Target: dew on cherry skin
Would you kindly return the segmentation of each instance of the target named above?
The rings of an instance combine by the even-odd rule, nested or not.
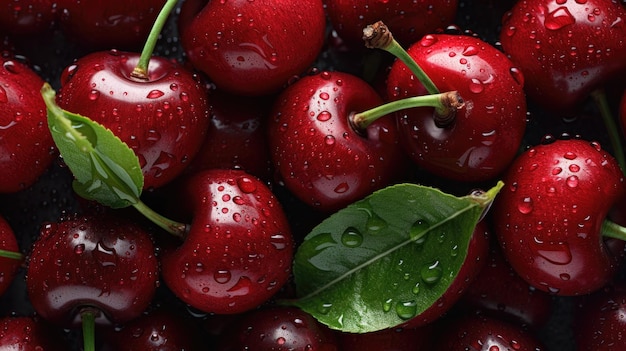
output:
[[[576,21],[574,17],[570,12],[567,7],[561,6],[546,15],[544,23],[545,28],[549,30],[558,30],[570,25],[574,24]]]
[[[478,54],[479,53],[479,49],[476,47],[472,45],[466,47],[465,48],[462,53],[463,56],[473,56]]]
[[[426,34],[420,41],[419,44],[423,47],[428,47],[434,45],[438,40],[436,37],[430,34]]]
[[[324,138],[324,143],[329,146],[331,146],[335,144],[336,140],[334,136],[330,135],[326,135]]]
[[[329,94],[325,92],[321,92],[319,95],[319,98],[323,100],[327,100],[331,97],[330,96]]]
[[[532,212],[533,210],[533,201],[531,197],[524,197],[520,203],[518,205],[518,211],[523,214],[528,214]]]
[[[518,83],[519,85],[523,86],[525,82],[523,74],[520,69],[516,67],[513,67],[509,69],[509,72],[512,77],[513,77],[514,81]]]
[[[321,111],[317,116],[317,120],[323,122],[330,120],[332,116],[330,112],[326,111]]]
[[[100,95],[100,92],[97,90],[93,89],[89,92],[88,97],[88,99],[92,101],[94,101],[98,99]]]
[[[217,283],[224,284],[230,281],[232,277],[231,271],[227,270],[219,270],[215,272],[214,273],[214,279]]]
[[[241,177],[237,179],[237,184],[240,189],[243,193],[251,193],[257,190],[256,185],[253,180],[247,177]]]
[[[572,188],[576,188],[578,186],[579,182],[579,178],[575,175],[571,175],[566,179],[566,183],[568,187]]]
[[[483,92],[484,91],[484,87],[482,82],[479,80],[475,78],[472,78],[469,84],[469,90],[473,93],[478,94]]]

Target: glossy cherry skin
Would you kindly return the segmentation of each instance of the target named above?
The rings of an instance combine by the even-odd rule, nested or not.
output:
[[[479,315],[465,315],[456,317],[445,319],[437,323],[436,328],[439,329],[435,337],[437,341],[431,350],[438,351],[492,351],[496,350],[503,351],[540,351],[545,349],[537,337],[515,324],[492,317]]]
[[[280,179],[292,193],[315,209],[326,212],[339,209],[389,184],[401,172],[405,156],[398,141],[398,134],[391,115],[380,118],[363,131],[356,131],[349,122],[350,114],[367,110],[382,104],[381,98],[369,84],[357,77],[346,73],[325,71],[320,73],[303,77],[283,91],[275,101],[268,127],[271,158]]]
[[[23,262],[14,258],[0,257],[0,296],[9,288],[15,276]],[[20,252],[14,232],[10,226],[4,218],[0,216],[0,249],[2,250],[19,253]]]
[[[60,26],[65,36],[91,51],[113,49],[139,51],[145,43],[153,24],[166,0],[134,0],[131,7],[128,2],[116,0],[110,1],[98,0],[89,2],[88,4],[73,0],[58,0],[56,5]]]
[[[176,248],[166,250],[161,257],[163,278],[168,287],[184,302],[203,312],[222,314],[236,314],[255,308],[273,296],[286,282],[290,274],[294,248],[291,231],[284,211],[272,192],[261,180],[240,170],[213,169],[196,173],[181,181],[180,202],[192,215],[191,227],[183,242]]]
[[[2,170],[2,179],[0,183],[0,193],[14,193],[31,186],[48,168],[56,156],[54,144],[47,125],[46,107],[39,92],[44,82],[31,68],[16,60],[0,60],[1,65],[0,70],[0,170]]]
[[[239,95],[265,95],[275,93],[290,81],[294,76],[302,74],[313,62],[321,51],[325,35],[326,23],[322,0],[281,1],[256,0],[258,1],[211,1],[196,15],[187,28],[182,30],[181,43],[192,65],[207,75],[215,83],[218,88]]]
[[[467,255],[463,264],[459,272],[452,282],[447,291],[428,308],[418,315],[402,324],[401,327],[408,328],[420,328],[429,324],[437,320],[450,311],[461,298],[482,269],[488,256],[489,244],[491,234],[489,229],[485,223],[481,220],[476,226],[469,243]]]
[[[24,316],[5,316],[0,319],[0,349],[10,351],[57,351],[68,350],[69,346],[63,339],[60,333],[52,326],[46,323],[39,318]]]
[[[254,97],[238,96],[218,91],[213,91],[210,101],[211,117],[210,115],[211,125],[200,150],[187,169],[190,173],[207,169],[241,169],[252,175],[268,181],[272,177],[270,155],[266,132],[266,125],[272,100],[265,97]]]
[[[19,36],[26,36],[40,34],[47,30],[52,29],[56,14],[55,1],[51,0],[2,0],[0,3],[0,32],[7,33],[14,37]]]
[[[137,318],[121,326],[104,330],[104,345],[102,350],[107,351],[131,351],[135,350],[152,351],[164,351],[197,350],[201,348],[199,329],[193,324],[190,316],[184,316],[180,311],[176,311],[171,307],[161,306],[153,310],[147,311]]]
[[[551,315],[553,301],[552,296],[531,286],[517,274],[506,260],[496,240],[492,240],[488,257],[484,266],[478,275],[467,289],[460,301],[456,306],[467,313],[478,310],[485,314],[489,314],[501,319],[509,320],[515,323],[537,330],[546,325]]]
[[[560,295],[579,295],[589,293],[604,286],[614,274],[623,254],[624,242],[613,239],[604,239],[601,235],[601,226],[610,209],[624,193],[624,179],[616,160],[597,144],[577,139],[569,139],[536,146],[527,150],[516,159],[503,179],[506,185],[498,195],[493,208],[494,229],[507,260],[519,275],[537,289]]]
[[[519,2],[504,16],[500,39],[503,49],[525,74],[526,80],[526,90],[530,99],[539,104],[544,108],[562,115],[572,111],[582,103],[587,95],[613,77],[626,72],[626,43],[623,39],[626,35],[626,11],[620,2],[608,0],[563,1],[558,0],[524,0]]]
[[[626,89],[625,89],[621,97],[619,104],[619,116],[621,124],[622,130],[626,132]]]
[[[609,286],[590,295],[583,297],[580,308],[575,311],[573,322],[573,328],[576,339],[577,350],[582,351],[613,351],[624,350],[626,347],[626,341],[623,335],[626,324],[626,286],[622,283],[616,283],[618,284]]]
[[[310,315],[297,308],[291,307],[265,307],[245,314],[240,318],[230,324],[227,331],[218,341],[217,351],[256,350],[299,351],[339,351],[340,349],[334,336],[327,328],[319,323]]]
[[[457,90],[465,102],[465,107],[457,111],[454,121],[445,127],[438,127],[433,118],[433,109],[424,107],[397,112],[396,117],[403,145],[415,163],[433,174],[452,180],[469,182],[489,180],[503,172],[516,155],[526,128],[526,101],[523,89],[524,79],[521,73],[507,57],[494,47],[479,39],[465,35],[429,34],[408,48],[408,53],[422,68],[441,92]],[[395,61],[388,76],[387,93],[392,100],[427,94],[425,89],[401,61]]]
[[[135,79],[131,74],[139,59],[139,54],[127,52],[109,51],[99,51],[80,58],[65,69],[61,78],[61,87],[57,96],[57,103],[66,110],[86,116],[104,125],[129,146],[138,156],[145,179],[144,189],[160,187],[180,175],[191,159],[198,151],[205,137],[209,124],[209,110],[206,86],[192,73],[174,61],[161,57],[152,57],[149,64],[148,80]]]
[[[96,217],[75,217],[43,225],[40,236],[33,245],[29,258],[26,279],[28,295],[34,309],[41,317],[59,326],[70,327],[80,324],[80,314],[83,309],[94,309],[101,313],[96,313],[96,323],[103,325],[120,324],[138,317],[149,305],[155,293],[159,276],[158,265],[151,237],[144,229],[133,222],[109,215],[103,215]]]
[[[331,23],[341,39],[353,49],[365,49],[362,30],[367,26],[381,20],[388,26],[396,40],[404,46],[408,46],[419,40],[422,36],[434,32],[438,29],[442,29],[455,22],[458,0],[449,0],[433,2],[405,0],[397,1],[333,0],[325,0],[326,10]]]

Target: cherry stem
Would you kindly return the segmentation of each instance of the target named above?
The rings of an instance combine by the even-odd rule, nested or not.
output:
[[[375,22],[377,23],[369,25],[363,29],[363,39],[367,48],[373,48],[385,50],[401,60],[411,71],[415,75],[425,88],[429,94],[436,94],[441,93],[430,78],[407,52],[393,37],[392,33],[382,21]]]
[[[449,126],[454,120],[457,110],[464,106],[464,101],[457,91],[449,91],[449,92],[411,97],[390,102],[362,112],[350,114],[349,120],[354,129],[358,131],[362,131],[379,118],[394,112],[410,108],[421,107],[435,107],[434,117],[437,126],[441,128]]]
[[[617,161],[623,173],[626,173],[626,160],[624,155],[624,151],[620,136],[619,129],[611,111],[605,91],[602,89],[597,89],[590,93],[598,108],[606,128],[613,151],[613,154]]]
[[[168,0],[157,17],[144,46],[138,62],[131,75],[132,77],[144,80],[148,80],[148,68],[150,59],[154,51],[155,47],[163,28],[166,23],[169,16],[177,4],[178,0]]]
[[[605,219],[602,225],[601,232],[604,237],[607,237],[621,240],[626,242],[626,228],[610,220]]]
[[[18,252],[11,251],[0,249],[0,257],[1,257],[18,260],[23,260],[24,256],[22,253]]]
[[[169,233],[183,240],[188,230],[188,226],[186,224],[175,221],[165,217],[158,213],[153,210],[140,200],[139,200],[131,205],[136,209],[149,220]]]
[[[81,311],[81,318],[83,337],[83,343],[84,351],[95,351],[95,313],[91,308],[87,308]]]

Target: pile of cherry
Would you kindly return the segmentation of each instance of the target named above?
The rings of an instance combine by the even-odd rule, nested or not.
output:
[[[626,115],[626,4],[617,0],[447,0],[443,1],[213,0],[106,2],[0,0],[0,230],[0,347],[35,350],[624,350],[626,287],[623,268],[626,245],[626,156],[622,147]],[[462,202],[498,194],[474,206],[483,212],[472,224],[464,247],[453,246],[453,257],[462,257],[457,273],[442,276],[444,258],[427,267],[401,267],[401,280],[419,279],[412,292],[417,296],[435,294],[420,302],[385,297],[395,282],[367,265],[397,258],[385,251],[335,258],[349,267],[343,272],[314,256],[336,244],[346,249],[364,247],[386,223],[372,221],[366,200],[404,183],[436,189]],[[351,279],[360,270],[381,275],[369,289],[380,298],[381,323],[353,320],[348,309],[362,311],[345,287],[333,294],[346,296],[308,308],[308,297]],[[334,240],[308,234],[348,207],[369,213],[368,234],[351,225]],[[418,245],[440,234],[440,243],[450,241],[436,228],[446,223],[419,220],[411,225],[409,245]],[[308,294],[301,289],[325,271],[345,274]],[[364,254],[368,263],[352,264],[351,259]]]

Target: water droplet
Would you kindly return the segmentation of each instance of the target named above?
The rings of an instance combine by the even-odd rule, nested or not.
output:
[[[85,245],[83,244],[79,244],[74,247],[74,252],[77,254],[81,254],[83,253],[85,249]]]
[[[387,227],[387,224],[383,219],[376,215],[372,215],[367,221],[366,226],[369,233],[375,234],[379,233],[382,230]]]
[[[430,227],[429,223],[424,220],[420,219],[415,222],[414,223],[410,229],[409,233],[410,237],[412,240],[416,240],[423,237],[423,235]]]
[[[578,156],[575,153],[571,152],[566,152],[563,157],[569,160],[573,160]]]
[[[484,91],[484,87],[481,81],[475,78],[472,78],[469,84],[469,90],[473,93],[477,94],[482,92]]]
[[[571,188],[575,188],[577,187],[579,182],[579,178],[576,176],[574,175],[567,177],[566,182],[567,186]]]
[[[282,250],[286,248],[289,244],[289,239],[283,234],[280,233],[270,236],[270,242],[274,247],[277,250]]]
[[[327,314],[329,313],[331,308],[332,308],[332,303],[322,303],[318,308],[318,312],[322,314]]]
[[[569,170],[574,173],[576,173],[576,172],[580,171],[580,166],[576,164],[572,164],[569,166]]]
[[[89,92],[88,96],[89,100],[94,101],[98,99],[100,95],[100,92],[97,90],[93,89]]]
[[[421,277],[423,281],[429,284],[435,284],[441,279],[443,272],[442,268],[440,266],[439,261],[435,261],[435,262],[429,265],[422,268],[420,272]]]
[[[245,193],[251,193],[255,191],[256,191],[256,185],[254,181],[248,177],[241,177],[237,179],[237,184],[241,191]]]
[[[163,91],[157,89],[153,89],[155,90],[151,90],[147,95],[146,98],[151,99],[155,99],[163,96],[164,95],[165,95]]]
[[[231,271],[227,270],[219,270],[215,272],[214,273],[214,279],[217,283],[224,284],[230,281],[232,277]]]
[[[518,209],[520,213],[524,214],[528,214],[532,212],[533,208],[533,201],[531,197],[524,197],[520,203],[518,205]]]
[[[570,275],[566,273],[562,273],[559,275],[562,280],[566,281],[570,280]]]
[[[420,284],[418,281],[413,287],[412,289],[412,293],[416,295],[419,294],[420,290]]]
[[[98,263],[100,263],[103,267],[116,266],[117,264],[117,255],[114,249],[110,248],[105,245],[100,241],[99,241],[92,252],[92,255]]]
[[[523,86],[525,81],[524,78],[523,74],[520,69],[516,68],[517,67],[513,67],[509,69],[509,72],[513,78],[519,85]]]
[[[330,98],[329,94],[325,92],[322,92],[319,94],[319,98],[323,100],[328,100]]]
[[[362,235],[356,228],[352,227],[348,227],[342,234],[341,239],[342,244],[347,247],[354,248],[354,247],[358,247],[362,244],[363,240],[363,236]]]
[[[423,37],[422,38],[419,43],[423,47],[427,47],[431,46],[437,42],[438,40],[436,37],[430,34],[428,34]]]
[[[398,316],[399,317],[404,320],[407,320],[412,318],[416,315],[417,311],[417,305],[416,301],[412,300],[408,301],[405,301],[397,304],[396,307],[396,312]]]
[[[479,49],[476,47],[472,45],[465,47],[464,52],[463,50],[462,55],[467,56],[473,56],[478,54],[479,53]]]
[[[324,139],[324,143],[329,146],[331,146],[335,144],[335,137],[331,135],[326,135]]]
[[[385,312],[389,312],[391,310],[393,302],[393,301],[391,298],[384,301],[383,302],[383,311]]]
[[[327,111],[321,111],[317,116],[317,120],[323,122],[327,121],[333,116]]]
[[[346,193],[350,188],[349,184],[345,182],[343,182],[339,184],[333,189],[335,193],[340,194]]]
[[[575,19],[573,15],[569,12],[568,8],[564,6],[561,6],[546,15],[544,25],[546,29],[553,30],[558,30],[564,27],[575,23]]]
[[[536,237],[532,244],[533,249],[538,255],[550,262],[554,264],[565,265],[570,263],[572,259],[572,254],[568,244],[564,242],[544,242],[537,238]]]

